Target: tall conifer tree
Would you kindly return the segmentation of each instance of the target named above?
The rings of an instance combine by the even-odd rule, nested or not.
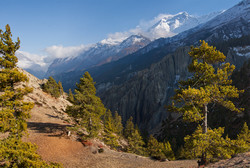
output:
[[[58,86],[60,94],[61,95],[63,95],[64,92],[63,87],[61,81],[58,82]]]
[[[44,84],[43,89],[46,92],[50,94],[54,97],[56,98],[61,97],[59,96],[63,94],[63,90],[61,82],[59,81],[58,85],[56,81],[51,75],[48,79],[48,81]]]
[[[17,87],[17,84],[21,82],[27,82],[28,80],[27,76],[19,71],[18,72],[17,65],[18,60],[14,53],[20,48],[20,41],[18,37],[17,42],[12,42],[12,34],[9,25],[6,25],[6,31],[4,32],[0,29],[0,93],[0,133],[8,133],[6,138],[0,139],[0,167],[15,167],[19,168],[26,167],[61,167],[57,164],[53,164],[49,165],[41,159],[41,158],[36,152],[37,147],[33,144],[22,141],[21,137],[22,138],[27,129],[27,124],[26,120],[30,117],[30,111],[33,107],[33,103],[23,101],[23,97],[29,93],[32,92],[32,88],[26,87]]]
[[[74,96],[71,89],[69,89],[69,92],[67,100],[71,102],[74,102]]]
[[[230,78],[235,67],[234,65],[230,65],[230,63],[224,63],[226,56],[225,58],[224,54],[216,50],[213,46],[209,46],[205,41],[202,41],[200,47],[191,47],[189,54],[192,58],[192,62],[188,68],[189,72],[193,73],[193,76],[188,80],[179,82],[180,84],[179,88],[173,98],[175,101],[170,108],[171,111],[179,112],[183,114],[184,119],[193,122],[197,122],[202,121],[202,133],[205,134],[207,133],[208,123],[207,124],[208,106],[209,104],[216,103],[222,105],[230,110],[239,112],[243,110],[236,108],[232,101],[227,98],[239,98],[239,93],[244,92],[237,89],[237,88],[231,85],[232,81]],[[204,159],[205,155],[205,149],[202,154]],[[215,65],[217,68],[216,70]]]
[[[70,115],[75,119],[76,123],[82,127],[86,128],[89,134],[88,138],[89,137],[95,137],[97,136],[102,125],[101,124],[101,118],[105,113],[106,109],[103,104],[100,98],[96,96],[96,89],[94,85],[95,83],[92,78],[88,72],[84,73],[83,78],[80,78],[80,83],[75,85],[78,87],[75,90],[74,101],[71,103],[74,105],[68,107],[66,111]]]
[[[115,133],[117,133],[120,137],[122,135],[123,127],[122,123],[122,119],[120,115],[119,115],[117,111],[116,111],[114,115],[114,121]]]
[[[135,129],[134,127],[135,127],[133,122],[133,118],[132,115],[129,119],[128,121],[127,119],[126,125],[124,131],[124,137],[127,138],[130,136],[131,136]]]
[[[115,148],[119,146],[118,143],[118,135],[116,135],[114,134],[116,129],[114,124],[114,120],[112,114],[110,110],[107,110],[106,114],[104,116],[104,134],[103,132],[104,140],[105,144],[109,145],[111,148]]]

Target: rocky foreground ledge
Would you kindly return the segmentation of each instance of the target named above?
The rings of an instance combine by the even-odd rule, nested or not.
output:
[[[237,156],[230,158],[232,159],[222,160],[213,164],[206,166],[209,168],[250,168],[250,152],[245,152],[247,153],[243,153],[236,155]]]

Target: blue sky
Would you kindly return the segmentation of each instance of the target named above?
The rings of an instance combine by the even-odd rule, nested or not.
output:
[[[108,34],[125,31],[136,27],[140,22],[150,20],[162,13],[175,14],[179,12],[184,11],[194,15],[201,15],[216,11],[227,9],[237,4],[241,0],[1,0],[1,6],[0,15],[1,17],[0,26],[2,30],[6,24],[10,25],[15,38],[19,35],[21,42],[21,50],[31,53],[38,54],[44,51],[45,48],[55,45],[68,46],[78,46],[82,44],[87,45],[85,44],[95,43],[105,38],[107,38]]]

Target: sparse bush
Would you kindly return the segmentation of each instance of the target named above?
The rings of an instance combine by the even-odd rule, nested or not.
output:
[[[60,97],[63,93],[63,90],[62,85],[60,81],[59,81],[58,85],[54,78],[50,76],[48,80],[43,86],[43,88],[42,86],[44,92],[51,94],[52,96],[56,98]]]

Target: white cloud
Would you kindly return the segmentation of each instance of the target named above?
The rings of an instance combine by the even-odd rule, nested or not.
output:
[[[44,49],[44,50],[47,55],[47,57],[45,59],[46,62],[50,62],[54,60],[56,58],[62,58],[71,57],[75,57],[82,53],[83,52],[90,47],[88,46],[83,45],[77,46],[73,46],[65,47],[61,45],[55,45],[48,47]]]
[[[42,71],[47,71],[48,68],[51,63],[57,58],[75,57],[82,53],[92,45],[84,46],[86,45],[74,46],[65,47],[61,45],[56,46],[56,45],[53,46],[51,46],[44,49],[42,54],[34,54],[24,51],[18,51],[17,50],[16,55],[18,58],[19,59],[18,66],[25,69],[30,69]]]
[[[140,21],[139,26],[138,24],[135,28],[128,30],[130,31],[119,32],[113,33],[108,35],[108,38],[102,41],[103,42],[111,43],[115,41],[120,42],[124,40],[130,36],[135,34],[139,34],[147,37],[153,40],[157,38],[164,37],[168,36],[169,35],[165,32],[160,30],[158,32],[154,33],[150,32],[150,28],[151,28],[158,22],[162,19],[165,18],[170,18],[174,16],[175,15],[165,14],[159,14],[159,15],[151,20],[147,20],[147,21],[144,20]],[[173,35],[172,33],[171,36]]]
[[[16,56],[17,56],[19,60],[18,62],[18,66],[25,69],[31,68],[35,66],[37,70],[46,70],[48,66],[47,65],[44,61],[44,58],[47,56],[43,55],[33,54],[28,52],[22,51],[18,51],[16,52]]]

